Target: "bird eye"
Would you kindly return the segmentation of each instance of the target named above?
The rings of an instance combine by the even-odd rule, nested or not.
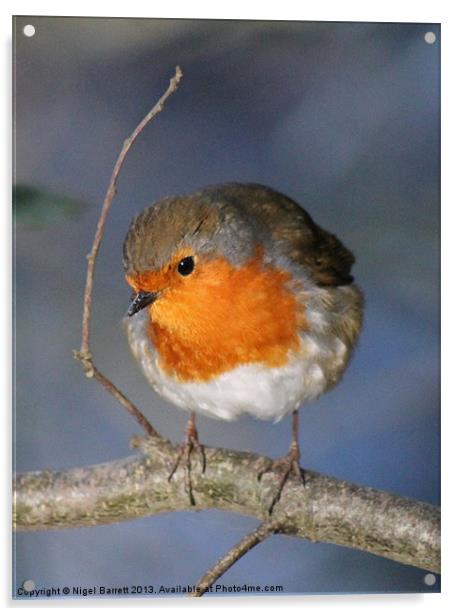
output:
[[[191,255],[187,257],[183,258],[180,262],[177,267],[178,271],[182,276],[186,276],[192,273],[193,272],[195,263],[194,264],[194,259]]]

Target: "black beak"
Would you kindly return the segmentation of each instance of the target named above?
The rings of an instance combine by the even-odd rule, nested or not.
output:
[[[142,291],[137,293],[131,303],[126,314],[130,317],[154,302],[158,294],[154,292],[146,292]]]

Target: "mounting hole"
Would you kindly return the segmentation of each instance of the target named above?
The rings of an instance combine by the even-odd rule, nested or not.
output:
[[[32,592],[36,587],[34,580],[29,579],[24,581],[22,586],[24,590],[28,592]]]
[[[424,39],[427,44],[431,44],[435,43],[436,39],[436,36],[434,32],[428,31],[430,32],[426,32],[424,36]]]
[[[26,25],[25,25],[23,29],[23,34],[27,37],[32,37],[34,36],[36,31],[34,26],[30,24]]]
[[[436,582],[436,577],[434,574],[430,573],[429,573],[424,576],[424,583],[428,586],[433,586]]]

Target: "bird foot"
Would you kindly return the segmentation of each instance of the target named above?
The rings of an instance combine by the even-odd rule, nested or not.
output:
[[[195,424],[194,418],[189,420],[187,426],[185,442],[181,445],[176,459],[172,469],[168,477],[168,481],[171,481],[179,466],[183,463],[185,467],[185,476],[186,490],[188,494],[191,506],[195,506],[196,502],[194,497],[191,479],[192,455],[193,450],[198,452],[201,460],[202,473],[205,473],[206,467],[206,457],[204,447],[199,441],[198,434]]]
[[[259,482],[262,476],[268,472],[273,472],[277,476],[278,482],[277,488],[268,510],[269,515],[272,515],[275,505],[279,502],[284,488],[289,478],[292,477],[301,483],[304,488],[305,480],[303,472],[300,466],[300,453],[298,445],[294,441],[291,446],[287,455],[281,458],[267,464],[260,471],[257,477]]]

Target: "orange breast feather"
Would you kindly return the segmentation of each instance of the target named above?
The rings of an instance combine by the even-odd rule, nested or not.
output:
[[[292,278],[290,274],[274,267],[263,265],[260,253],[243,266],[236,268],[222,258],[198,263],[192,276],[177,281],[177,273],[168,268],[158,272],[150,272],[128,282],[135,288],[149,290],[165,289],[158,300],[150,306],[149,335],[159,354],[161,366],[165,372],[183,381],[205,381],[246,363],[260,363],[272,367],[282,366],[288,362],[288,352],[300,349],[299,328],[306,328],[303,310],[292,289],[287,284]]]

